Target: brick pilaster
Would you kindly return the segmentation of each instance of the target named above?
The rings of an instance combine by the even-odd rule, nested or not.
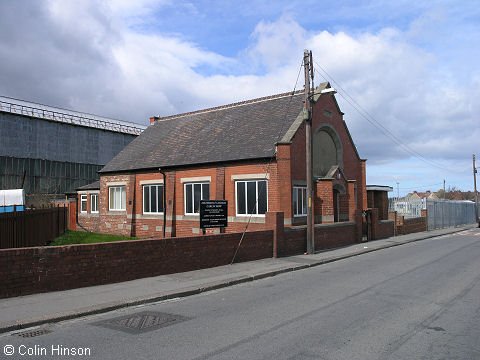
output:
[[[273,255],[272,253],[273,258],[277,258],[277,251],[279,243],[283,243],[284,237],[284,212],[267,212],[265,215],[265,223],[267,229],[272,229],[274,233],[273,238]]]
[[[371,218],[372,224],[372,230],[371,239],[373,240],[377,239],[379,222],[378,209],[374,208],[371,208],[372,220]]]
[[[314,223],[329,223],[334,222],[333,190],[333,179],[320,179],[316,184],[315,198],[314,205],[314,215],[318,220]],[[317,218],[321,216],[321,222],[319,218]]]
[[[170,172],[166,172],[165,176],[166,188],[166,205],[165,214],[166,218],[165,225],[166,229],[165,230],[165,237],[176,237],[175,226],[176,222],[175,213],[175,207],[176,201],[175,196],[176,174],[175,170]]]
[[[362,241],[363,231],[363,220],[362,211],[361,211],[357,209],[354,216],[356,229],[356,242],[360,242]]]
[[[348,201],[348,209],[349,221],[351,221],[355,222],[356,220],[356,211],[355,190],[355,182],[353,181],[348,181],[347,185]]]
[[[283,209],[284,215],[287,219],[291,219],[293,217],[292,208],[292,195],[291,162],[291,153],[290,144],[277,144],[277,151],[276,159],[277,163],[277,174],[276,185],[278,197],[277,201],[271,203],[276,204],[275,208],[271,208],[272,211],[278,211]],[[273,181],[271,181],[271,182],[273,186]]]
[[[225,167],[217,167],[216,170],[216,183],[215,196],[215,200],[224,200],[225,198]]]
[[[366,162],[367,161],[363,160],[360,162],[361,166],[361,183],[357,185],[357,194],[359,197],[359,201],[361,205],[361,209],[367,209],[368,207],[367,201],[366,182]]]

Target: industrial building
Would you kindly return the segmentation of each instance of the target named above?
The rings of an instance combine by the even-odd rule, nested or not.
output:
[[[98,171],[146,128],[142,125],[44,105],[16,99],[0,96],[0,189],[25,189],[27,206],[33,205],[38,206],[46,203],[53,199],[65,197],[65,193],[73,192],[79,187],[99,179]]]

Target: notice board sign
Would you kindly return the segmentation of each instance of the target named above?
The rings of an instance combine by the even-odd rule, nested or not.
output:
[[[211,228],[228,227],[228,201],[224,200],[200,200],[200,228],[204,229]]]

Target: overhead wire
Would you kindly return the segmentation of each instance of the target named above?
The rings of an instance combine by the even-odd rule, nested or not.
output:
[[[412,156],[424,162],[429,165],[443,170],[450,171],[451,170],[426,158],[421,154],[398,138],[395,134],[378,121],[355,100],[319,63],[314,60],[314,62],[321,71],[317,71],[320,76],[327,81],[334,83],[335,87],[341,90],[336,92],[351,106],[366,120],[388,138]]]
[[[420,185],[413,187],[395,187],[394,190],[398,190],[396,189],[403,190],[415,190],[421,188],[426,188],[441,185],[443,185],[443,183],[438,183],[436,184],[424,185]]]
[[[287,114],[291,104],[292,99],[295,94],[299,79],[301,71],[303,67],[303,59],[300,65],[295,84],[290,96],[289,100],[285,106],[283,113],[283,120],[281,128],[278,133],[277,140],[277,144],[284,131],[284,125]],[[243,241],[246,232],[251,222],[253,215],[252,209],[250,209],[250,215],[244,230],[238,244],[236,248],[230,264],[233,264]],[[264,170],[265,176],[261,185],[261,186],[265,186],[267,179],[270,166],[276,157],[276,149],[275,151],[267,164],[265,164]],[[258,195],[256,198],[254,206],[256,208],[258,205]],[[261,190],[257,189],[257,195]],[[248,204],[246,204],[248,213]]]

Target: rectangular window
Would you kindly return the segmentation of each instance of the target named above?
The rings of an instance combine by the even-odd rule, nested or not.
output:
[[[251,181],[236,181],[236,211],[237,215],[264,215],[267,211],[267,180],[253,180]]]
[[[189,183],[185,185],[184,191],[185,197],[185,214],[199,214],[199,206],[200,200],[210,200],[209,187],[210,183]]]
[[[307,194],[306,187],[294,187],[293,190],[293,208],[294,216],[306,216],[307,214]]]
[[[160,214],[164,212],[164,206],[163,208],[164,203],[163,196],[163,185],[143,185],[143,212],[145,213]]]
[[[86,213],[87,211],[87,195],[81,195],[81,211],[82,213]]]
[[[91,213],[98,213],[98,194],[92,194],[91,197]]]
[[[118,211],[122,210],[126,210],[126,187],[124,186],[111,186],[113,187],[109,187],[109,210]]]

